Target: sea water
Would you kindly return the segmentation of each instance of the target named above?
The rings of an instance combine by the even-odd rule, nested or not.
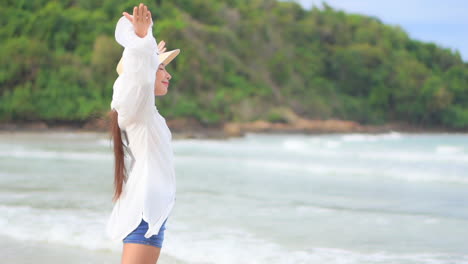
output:
[[[244,137],[225,140],[203,139],[173,139],[177,182],[177,202],[166,224],[165,238],[159,263],[399,263],[468,263],[468,134],[409,134],[393,132],[379,135],[352,134],[318,135],[248,134]],[[0,140],[0,256],[9,263],[119,263],[123,243],[110,242],[105,234],[105,225],[112,209],[113,167],[112,145],[107,134],[59,132],[35,133],[1,132]]]

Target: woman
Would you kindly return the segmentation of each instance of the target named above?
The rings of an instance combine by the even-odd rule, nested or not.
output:
[[[111,128],[114,145],[115,167],[114,185],[115,189],[113,202],[115,202],[112,212],[107,223],[107,234],[113,241],[123,241],[122,263],[149,263],[153,264],[157,262],[164,237],[165,224],[175,202],[176,183],[173,162],[173,153],[171,144],[172,136],[164,118],[160,114],[155,105],[155,96],[161,96],[166,94],[171,76],[164,68],[181,52],[177,50],[166,52],[164,41],[157,45],[152,33],[153,20],[147,6],[141,4],[133,9],[133,15],[124,12],[117,24],[115,34],[116,41],[124,47],[123,55],[117,67],[119,75],[114,84],[111,106]],[[125,166],[125,150],[132,158],[131,167]]]

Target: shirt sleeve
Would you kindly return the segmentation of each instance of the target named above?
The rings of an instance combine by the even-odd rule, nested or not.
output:
[[[156,75],[156,69],[159,64],[158,57],[158,51],[156,41],[152,33],[152,27],[153,23],[149,26],[147,35],[142,38],[136,35],[132,23],[125,17],[121,17],[118,22],[116,27],[115,36],[117,42],[125,48],[122,57],[123,71],[115,81],[111,108],[116,109],[119,115],[119,126],[124,129],[133,122],[144,122],[147,117],[154,111],[154,86]]]
[[[133,25],[124,15],[119,20],[116,27],[115,36],[116,40],[119,44],[125,48],[147,52],[151,52],[159,50],[153,50],[154,47],[153,44],[157,44],[153,36],[152,31],[153,22],[149,25],[148,32],[146,36],[142,38],[137,35],[134,30]]]

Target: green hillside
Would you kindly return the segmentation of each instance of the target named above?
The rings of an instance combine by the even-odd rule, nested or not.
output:
[[[281,108],[290,108],[300,116],[317,119],[337,118],[356,121],[366,124],[380,124],[396,121],[419,125],[453,128],[468,128],[468,66],[457,52],[412,39],[402,28],[383,24],[378,18],[344,13],[326,5],[320,9],[305,10],[295,3],[269,0],[179,0],[163,1],[145,1],[152,12],[155,23],[154,33],[158,41],[165,40],[169,49],[179,48],[183,51],[167,68],[173,77],[168,95],[156,98],[156,104],[166,118],[193,117],[205,124],[262,119],[273,121],[281,121]],[[0,121],[84,122],[103,115],[109,110],[113,83],[117,75],[115,68],[123,49],[114,40],[115,25],[123,10],[127,11],[140,2],[108,0],[99,1],[87,0],[34,1],[7,0],[0,9]]]

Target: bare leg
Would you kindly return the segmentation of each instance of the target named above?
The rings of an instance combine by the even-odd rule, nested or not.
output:
[[[161,248],[155,247],[155,246],[133,243],[123,243],[123,247],[122,260],[121,264],[156,264],[160,254]]]

